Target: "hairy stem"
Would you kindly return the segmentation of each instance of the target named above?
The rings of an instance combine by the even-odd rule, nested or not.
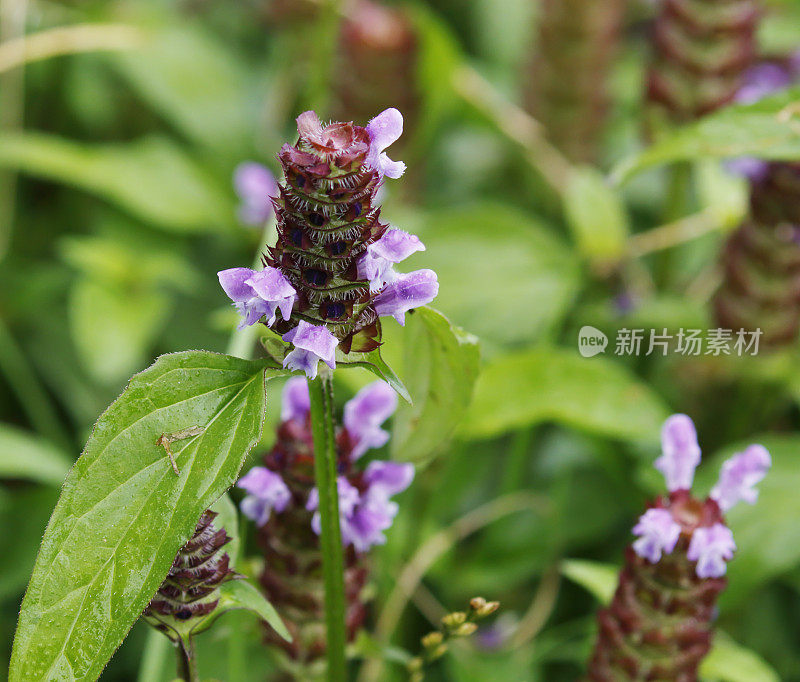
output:
[[[178,642],[176,647],[177,659],[177,676],[186,682],[199,682],[200,679],[197,672],[195,653],[191,634],[185,641],[183,637],[178,637]]]
[[[339,518],[339,505],[337,483],[336,448],[334,427],[332,373],[324,367],[319,376],[310,383],[311,413],[314,448],[315,479],[319,495],[319,510],[321,521],[321,538],[322,562],[325,590],[325,611],[327,639],[328,682],[344,682],[346,678],[345,646],[346,642],[344,577],[344,563]]]

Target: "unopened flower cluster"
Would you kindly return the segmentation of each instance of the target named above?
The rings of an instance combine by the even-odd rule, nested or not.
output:
[[[285,177],[274,198],[268,193],[274,190],[268,175],[252,165],[240,167],[235,180],[242,201],[241,216],[251,223],[265,220],[274,208],[279,239],[264,258],[264,269],[233,268],[219,272],[220,284],[242,316],[241,327],[262,321],[293,346],[283,361],[286,368],[303,371],[310,379],[316,376],[320,359],[333,370],[338,352],[367,352],[380,346],[380,317],[392,316],[402,325],[407,311],[430,302],[439,291],[435,272],[425,269],[407,273],[397,272],[394,266],[425,247],[417,237],[382,222],[376,195],[385,178],[400,178],[406,165],[390,159],[384,150],[402,134],[403,118],[397,109],[388,109],[363,126],[340,122],[324,125],[311,110],[297,117],[299,140],[295,146],[285,144],[278,155]]]

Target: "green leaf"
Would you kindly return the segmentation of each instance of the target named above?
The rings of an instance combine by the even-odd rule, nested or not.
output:
[[[414,403],[400,404],[394,416],[391,450],[395,459],[417,462],[430,458],[446,444],[469,406],[479,369],[480,356],[477,338],[452,325],[444,316],[432,309],[423,307],[408,315],[403,337],[403,375]]]
[[[406,387],[394,371],[386,362],[381,355],[380,347],[367,353],[351,353],[345,356],[343,354],[341,362],[337,356],[337,366],[347,367],[348,366],[365,368],[379,378],[387,382],[407,403],[411,403],[412,399]]]
[[[700,205],[708,211],[723,228],[731,230],[738,226],[747,217],[749,210],[749,184],[747,180],[728,171],[717,160],[702,160],[696,166],[696,186]]]
[[[247,150],[254,127],[249,104],[250,95],[245,68],[235,60],[236,52],[217,42],[212,36],[195,25],[156,32],[142,50],[109,52],[106,57],[142,98],[187,136],[197,143],[228,154],[241,154]]]
[[[551,421],[608,437],[657,442],[662,422],[668,415],[667,408],[656,394],[627,370],[613,361],[600,357],[584,358],[571,351],[553,348],[539,348],[496,358],[485,367],[478,379],[474,398],[460,431],[463,437],[493,437],[513,429],[546,421]]]
[[[170,140],[158,137],[149,137],[132,142],[89,146],[42,133],[29,133],[0,135],[0,166],[76,187],[104,198],[143,221],[168,229],[181,232],[219,231],[220,227],[233,225],[235,208],[232,191],[222,188],[200,167]]]
[[[256,587],[245,580],[232,580],[220,586],[220,601],[215,611],[210,614],[210,622],[203,621],[198,627],[197,631],[205,629],[219,616],[231,610],[247,610],[255,614],[270,625],[281,637],[288,641],[292,638],[284,623],[275,609]]]
[[[702,662],[700,668],[700,678],[706,682],[780,682],[780,678],[773,668],[769,665],[756,653],[736,643],[725,633],[718,630],[714,636],[712,648],[709,654]]]
[[[580,281],[579,259],[539,222],[528,214],[499,204],[478,204],[470,206],[427,213],[423,237],[427,250],[414,256],[418,263],[435,270],[441,286],[434,305],[456,324],[477,335],[481,340],[504,343],[528,342],[552,329],[565,315],[577,293]]]
[[[573,559],[563,560],[560,567],[562,575],[577,584],[583,587],[599,600],[601,604],[606,605],[610,603],[616,589],[618,581],[619,567],[609,564],[592,561]]]
[[[72,459],[45,439],[8,424],[0,424],[0,478],[23,479],[60,487],[72,464]]]
[[[705,158],[728,158],[748,156],[774,160],[795,160],[800,157],[800,87],[793,87],[753,104],[726,107],[689,125],[678,128],[641,152],[619,164],[612,174],[616,181],[623,182],[642,170],[656,166],[686,160]]]
[[[566,218],[579,250],[589,261],[600,265],[614,263],[624,255],[630,229],[627,213],[621,197],[598,170],[590,167],[579,167],[571,174],[564,198]]]
[[[755,507],[742,502],[726,513],[726,521],[733,531],[737,549],[734,559],[728,565],[729,586],[722,596],[722,609],[728,610],[741,603],[761,584],[800,565],[800,543],[798,539],[797,520],[800,516],[800,469],[797,465],[800,437],[790,436],[762,435],[731,446],[705,461],[698,471],[694,487],[695,491],[708,491],[717,480],[722,463],[735,452],[741,451],[751,443],[760,443],[768,449],[772,458],[772,467],[766,476],[758,485],[759,497]]]
[[[170,299],[163,293],[153,289],[119,286],[90,278],[81,277],[73,284],[68,301],[68,309],[71,332],[79,358],[93,379],[108,384],[119,382],[141,367],[149,355],[150,346],[168,318]]]
[[[47,529],[22,607],[13,649],[10,676],[12,682],[49,679],[95,680],[157,589],[179,549],[193,533],[198,518],[235,480],[248,451],[259,441],[265,406],[265,381],[285,373],[267,368],[263,364],[208,352],[190,351],[160,357],[151,367],[134,377],[127,388],[99,419],[81,457],[71,471]],[[194,426],[205,429],[199,435],[172,443],[181,475],[175,476],[163,448],[155,442],[164,433],[173,433]]]

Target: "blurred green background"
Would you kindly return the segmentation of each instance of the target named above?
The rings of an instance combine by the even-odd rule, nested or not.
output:
[[[6,667],[21,598],[61,481],[100,412],[119,394],[128,378],[163,353],[195,347],[225,352],[237,317],[216,282],[217,270],[251,263],[261,233],[240,223],[231,177],[241,161],[256,160],[277,171],[276,151],[295,137],[294,116],[306,109],[361,124],[390,105],[403,110],[405,137],[389,152],[409,165],[405,177],[386,186],[383,218],[421,236],[427,247],[412,264],[437,270],[442,288],[434,306],[481,341],[482,370],[471,406],[451,441],[422,467],[385,546],[374,553],[375,623],[402,570],[430,561],[410,604],[385,618],[386,635],[413,652],[432,621],[478,594],[504,604],[495,625],[432,670],[431,680],[574,681],[588,658],[599,595],[606,594],[644,501],[663,490],[653,469],[661,421],[674,410],[695,418],[706,459],[697,478],[702,491],[712,485],[724,450],[757,439],[769,447],[775,460],[756,507],[738,508],[729,516],[740,549],[719,611],[720,645],[703,672],[710,682],[800,681],[800,438],[798,345],[748,358],[619,357],[613,351],[620,328],[715,328],[710,309],[722,244],[746,213],[746,189],[712,160],[695,164],[695,190],[683,215],[694,216],[692,238],[654,247],[651,230],[665,223],[666,172],[654,169],[612,187],[602,175],[644,146],[647,111],[643,98],[652,2],[621,3],[620,36],[606,79],[585,86],[602,90],[608,116],[592,131],[560,114],[562,156],[546,139],[552,136],[525,113],[540,76],[539,3],[534,0],[440,0],[330,5],[310,0],[0,0],[0,541],[0,670]],[[246,681],[264,679],[253,622],[246,617],[230,616],[198,642],[204,676]],[[759,39],[765,54],[800,47],[800,6],[791,0],[771,0]],[[104,680],[155,680],[142,658],[147,632],[138,625],[104,672]],[[589,359],[578,355],[577,331],[594,325],[611,339],[605,353]],[[403,679],[403,668],[387,664],[370,679]],[[575,132],[592,147],[587,154],[562,142]],[[241,632],[253,635],[248,645],[229,643]],[[351,396],[354,384],[342,383],[339,398]],[[565,84],[582,75],[560,71]]]

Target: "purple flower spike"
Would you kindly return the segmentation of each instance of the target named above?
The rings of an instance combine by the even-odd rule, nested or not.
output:
[[[364,477],[369,486],[370,491],[390,497],[406,490],[412,482],[415,474],[414,464],[389,461],[373,461],[367,466]]]
[[[710,493],[710,497],[716,501],[724,513],[741,501],[753,504],[757,501],[758,493],[754,486],[762,480],[771,466],[771,459],[767,450],[762,445],[751,445],[744,451],[735,455],[726,461],[722,466],[719,481]]]
[[[267,221],[273,214],[272,197],[278,195],[278,185],[275,177],[269,169],[257,162],[245,162],[236,167],[234,174],[234,188],[241,201],[239,209],[239,216],[241,221],[248,225],[258,226]]]
[[[291,500],[291,493],[281,476],[263,467],[254,467],[236,483],[237,487],[244,489],[248,494],[241,502],[241,510],[243,514],[254,521],[259,527],[267,523],[273,509],[277,512],[281,512],[285,510]]]
[[[631,532],[639,537],[633,544],[634,551],[640,556],[655,564],[661,559],[662,553],[670,554],[675,547],[681,532],[681,527],[673,518],[671,512],[665,509],[653,508],[646,511]]]
[[[361,389],[352,400],[345,405],[343,423],[352,444],[352,459],[359,459],[368,449],[381,447],[389,440],[389,433],[379,427],[394,412],[397,406],[397,397],[395,392],[386,382],[378,380]]]
[[[403,116],[396,108],[389,108],[372,119],[368,124],[366,128],[370,138],[370,149],[365,163],[378,171],[380,175],[395,179],[402,176],[406,168],[405,164],[400,161],[392,161],[384,151],[388,147],[400,138],[403,130]]]
[[[437,296],[439,287],[436,273],[429,269],[424,269],[409,273],[399,274],[394,281],[387,285],[378,295],[375,299],[375,311],[380,316],[392,315],[400,325],[404,325],[406,312],[414,308],[430,303]]]
[[[726,562],[732,558],[736,547],[731,530],[721,523],[717,523],[710,527],[701,527],[694,530],[687,553],[688,560],[697,562],[696,572],[699,578],[718,578],[726,574]]]
[[[331,369],[335,369],[335,350],[339,340],[323,325],[315,326],[304,320],[300,320],[298,326],[283,335],[282,340],[293,343],[294,349],[286,357],[283,362],[283,366],[292,370],[303,370],[308,378],[313,379],[317,376],[318,360],[324,361]]]
[[[396,279],[396,274],[393,269],[393,265],[402,261],[417,251],[425,251],[425,246],[418,237],[398,229],[390,229],[377,241],[369,245],[358,263],[358,274],[359,278],[370,280],[370,291],[374,292],[379,290],[382,286]]]
[[[292,377],[285,384],[282,395],[281,421],[295,420],[304,422],[310,411],[310,398],[308,385],[305,377]]]
[[[697,435],[693,422],[688,416],[681,414],[676,414],[667,419],[662,429],[662,456],[656,460],[655,467],[664,474],[668,490],[672,492],[679,490],[690,490],[692,483],[695,469],[700,461],[701,452],[697,440]]]
[[[264,316],[270,317],[267,324],[271,326],[276,321],[276,311],[280,310],[284,320],[289,318],[297,293],[278,269],[267,267],[259,272],[248,268],[232,268],[218,272],[219,282],[225,292],[234,303],[234,305],[243,318],[240,329],[258,322]]]

